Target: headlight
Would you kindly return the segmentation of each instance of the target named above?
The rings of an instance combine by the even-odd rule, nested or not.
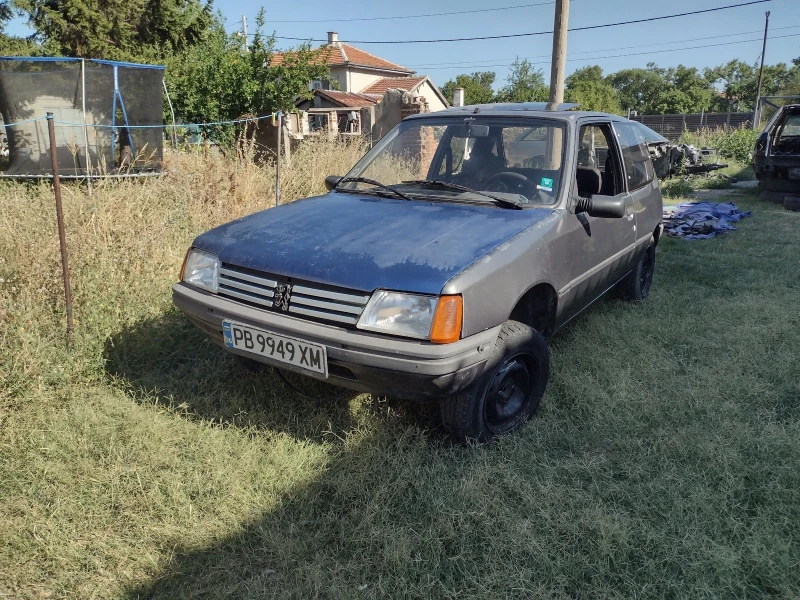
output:
[[[381,290],[377,290],[370,299],[358,323],[359,328],[369,330],[422,339],[429,339],[437,343],[449,343],[460,339],[462,312],[461,296],[451,296],[433,297]]]
[[[213,293],[218,293],[219,260],[215,255],[197,249],[191,248],[187,254],[181,276],[182,281],[186,283]]]

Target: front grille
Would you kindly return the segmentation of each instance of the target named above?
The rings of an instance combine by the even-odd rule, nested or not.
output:
[[[309,284],[292,284],[288,312],[299,316],[351,325],[356,325],[370,296],[363,293],[329,289]],[[262,307],[273,308],[273,300],[277,286],[282,282],[254,271],[228,265],[223,265],[219,272],[219,294]]]

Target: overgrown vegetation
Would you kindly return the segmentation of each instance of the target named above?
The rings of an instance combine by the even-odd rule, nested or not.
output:
[[[680,143],[690,144],[699,149],[708,147],[716,149],[719,156],[730,159],[740,163],[750,163],[756,142],[760,132],[747,127],[740,128],[705,128],[696,132],[685,131],[680,138]]]
[[[170,306],[170,289],[191,238],[215,224],[273,205],[274,171],[268,166],[197,156],[168,156],[168,174],[161,179],[101,183],[90,198],[83,187],[63,186],[77,323],[75,348],[65,350],[63,302],[52,192],[48,185],[0,184],[0,569],[0,596],[14,598],[456,598],[540,597],[555,598],[794,598],[800,596],[797,538],[800,534],[800,392],[795,359],[800,342],[800,295],[797,288],[800,229],[790,213],[747,196],[736,196],[738,205],[755,213],[732,234],[706,242],[661,240],[654,293],[641,307],[609,300],[599,303],[552,340],[552,380],[539,413],[521,433],[486,447],[453,447],[444,443],[425,413],[410,406],[364,395],[340,404],[299,400],[269,374],[249,375]],[[285,199],[321,192],[325,175],[344,172],[360,155],[360,147],[304,144],[282,176]]]
[[[261,115],[272,111],[293,109],[297,97],[312,97],[308,84],[311,80],[328,78],[329,70],[317,51],[312,51],[309,45],[303,45],[289,53],[283,53],[280,64],[273,64],[275,38],[264,33],[264,10],[257,15],[253,38],[249,41],[248,52],[243,52],[243,42],[238,32],[227,33],[222,22],[215,22],[203,33],[202,42],[171,58],[167,64],[168,83],[176,113],[188,123],[215,122],[235,119],[245,115]],[[215,140],[230,143],[235,132],[232,127],[212,127],[206,129]]]

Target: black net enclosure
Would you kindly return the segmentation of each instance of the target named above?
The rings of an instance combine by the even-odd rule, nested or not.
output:
[[[68,177],[100,177],[108,175],[155,173],[160,171],[163,157],[163,107],[162,92],[164,67],[113,61],[50,57],[0,57],[0,114],[5,135],[1,136],[0,177],[47,177],[52,175],[47,115],[51,113],[54,121],[59,174]]]

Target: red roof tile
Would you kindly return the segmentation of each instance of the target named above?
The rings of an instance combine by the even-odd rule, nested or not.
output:
[[[373,68],[398,71],[411,74],[413,71],[395,63],[390,62],[367,52],[345,43],[341,43],[340,46],[346,57],[344,60],[352,65],[364,66]]]
[[[322,63],[331,66],[341,66],[345,65],[366,67],[375,69],[388,70],[411,74],[415,72],[414,71],[401,66],[344,43],[334,43],[320,48],[313,63],[318,64]],[[270,66],[276,66],[282,64],[291,53],[276,52],[272,55]]]
[[[365,107],[377,104],[381,99],[382,96],[343,92],[335,90],[325,90],[319,89],[314,92],[320,95],[331,101],[346,107]]]
[[[399,89],[408,91],[412,91],[422,83],[426,78],[426,76],[418,77],[390,78],[382,78],[374,82],[362,90],[361,93],[374,94],[378,94],[382,96],[390,89]]]

